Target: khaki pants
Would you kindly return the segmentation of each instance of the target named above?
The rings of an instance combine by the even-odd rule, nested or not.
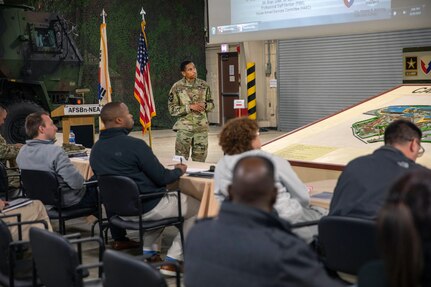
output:
[[[25,221],[44,220],[47,222],[49,231],[52,231],[52,227],[44,205],[38,200],[34,200],[33,202],[25,206],[2,213],[6,215],[21,213],[21,221]],[[43,224],[26,224],[22,226],[22,240],[29,240],[29,228],[34,227],[44,228]],[[18,240],[18,226],[14,226],[9,228],[12,235],[13,240]],[[16,223],[16,216],[11,218],[7,218],[3,219],[4,222],[9,223]]]
[[[176,193],[167,193],[153,209],[143,215],[143,220],[158,220],[169,217],[174,217],[178,215],[178,202]],[[181,195],[181,204],[182,214],[184,218],[183,229],[184,236],[185,238],[195,221],[200,206],[200,202],[192,197],[182,194]],[[163,229],[152,230],[144,233],[144,250],[155,250],[161,246],[161,236]],[[175,237],[167,253],[167,256],[183,262],[183,253],[179,231]],[[122,217],[125,219],[134,221],[139,220],[135,217]]]

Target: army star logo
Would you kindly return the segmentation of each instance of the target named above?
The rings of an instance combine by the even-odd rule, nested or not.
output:
[[[405,70],[417,70],[417,57],[406,57],[405,60]]]

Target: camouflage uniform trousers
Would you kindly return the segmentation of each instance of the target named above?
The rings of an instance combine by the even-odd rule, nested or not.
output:
[[[178,130],[176,135],[175,152],[176,155],[184,156],[184,158],[189,159],[190,150],[191,148],[191,157],[193,161],[201,162],[205,162],[207,156],[208,142],[208,131],[200,132],[195,132],[184,130]]]

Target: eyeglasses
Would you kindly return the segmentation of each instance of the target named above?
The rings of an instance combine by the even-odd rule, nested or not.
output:
[[[416,138],[411,138],[413,139],[409,139],[409,141],[414,141],[418,144],[419,148],[417,155],[417,157],[421,157],[424,154],[425,150],[423,146],[421,145],[420,140]]]
[[[421,145],[419,141],[417,141],[417,142],[419,146],[419,148],[418,155],[416,156],[420,157],[424,154],[425,150],[423,146]]]

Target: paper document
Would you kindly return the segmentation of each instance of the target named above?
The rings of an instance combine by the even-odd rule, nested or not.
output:
[[[3,212],[7,212],[18,208],[29,204],[32,203],[32,200],[28,198],[19,198],[8,202],[8,204],[3,210]]]

